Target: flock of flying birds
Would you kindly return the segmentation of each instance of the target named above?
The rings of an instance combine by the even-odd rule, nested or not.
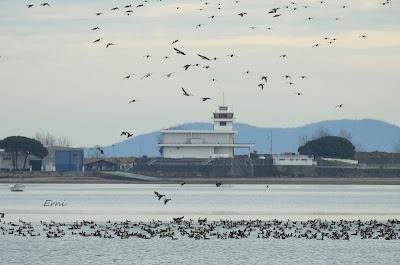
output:
[[[164,194],[159,193],[161,192],[155,191],[154,190],[154,194],[160,202],[163,199],[164,206],[165,205],[170,201],[173,199],[170,198],[166,198],[168,197]],[[218,180],[215,184],[216,187],[220,187],[222,186],[222,182],[218,182]],[[180,184],[182,188],[186,183],[187,182],[182,182]],[[266,187],[269,188],[269,186]]]
[[[265,15],[278,20],[283,16],[289,15],[301,9],[310,9],[316,5],[324,6],[328,1],[318,1],[308,5],[300,5],[293,1],[281,6],[272,8],[265,11]],[[196,53],[199,63],[188,63],[182,66],[181,71],[185,72],[195,68],[212,69],[212,62],[226,58],[233,58],[238,56],[233,53],[226,54],[219,57]],[[145,0],[137,4],[128,4],[121,6],[116,6],[110,7],[109,12],[118,13],[128,16],[133,15],[152,3],[150,0]],[[207,11],[216,12],[215,15],[207,16],[207,20],[211,21],[222,15],[219,11],[223,9],[226,3],[220,2],[216,3],[211,0],[200,0],[198,11],[200,12]],[[177,56],[187,56],[188,52],[186,52],[184,47],[178,47],[179,44],[184,43],[184,40],[176,39],[169,43],[172,52]],[[296,77],[284,73],[281,78],[288,86],[293,86],[299,81],[309,78],[303,74]],[[321,41],[309,46],[314,49],[322,46],[335,44],[338,39],[337,37],[324,37]],[[141,80],[155,77],[155,72],[142,74],[130,73],[123,76],[122,80],[128,80],[136,76]],[[106,41],[100,36],[92,41],[93,45],[99,45],[104,43],[104,47],[108,49],[118,44],[112,41]],[[259,89],[264,90],[268,85],[270,78],[268,74],[262,74],[257,85]],[[236,12],[238,19],[243,20],[252,13],[241,10]],[[182,95],[186,97],[194,96],[189,89],[181,86]],[[239,8],[247,7],[241,1],[235,0],[231,3],[235,5]],[[386,0],[376,3],[382,6],[387,6],[391,4],[391,0]],[[176,12],[185,12],[186,5],[176,6]],[[170,78],[178,72],[174,71],[162,75],[163,78]],[[339,4],[335,7],[339,10],[349,8],[349,5]],[[91,31],[101,32],[101,26],[97,25],[93,25]],[[304,18],[305,22],[317,20],[318,18],[309,16]],[[207,22],[195,24],[194,28],[197,29],[205,26]],[[97,11],[92,15],[97,16],[103,16],[106,11]],[[204,96],[199,98],[204,103],[212,98],[208,96]],[[285,60],[291,55],[285,54],[280,54],[278,58]],[[303,92],[297,91],[292,93],[296,96],[304,96]],[[126,132],[122,132],[121,136],[131,137],[133,134]],[[144,54],[143,58],[151,60],[152,54]],[[50,3],[46,2],[39,5],[41,7],[50,7]],[[335,109],[340,109],[345,105],[342,103],[335,105]],[[357,37],[366,40],[368,35],[362,34]],[[171,59],[172,56],[168,55],[161,58],[163,60]],[[130,99],[128,104],[136,103],[137,99]],[[248,75],[253,72],[247,69],[243,74]],[[341,17],[332,17],[334,21],[342,20]],[[34,8],[35,4],[28,4],[27,8]],[[217,78],[211,78],[210,82],[216,82]],[[258,28],[253,26],[248,27],[252,30]],[[269,31],[273,29],[270,27],[264,27]],[[163,0],[155,1],[153,2],[160,2]]]

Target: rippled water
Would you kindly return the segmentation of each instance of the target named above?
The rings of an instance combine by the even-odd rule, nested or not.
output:
[[[184,216],[188,218],[206,217],[210,220],[223,218],[232,219],[283,219],[300,220],[322,218],[331,220],[344,219],[372,219],[385,220],[391,218],[400,219],[400,186],[298,185],[272,185],[269,189],[264,185],[228,185],[217,188],[212,185],[186,185],[182,187],[178,185],[82,185],[52,184],[40,185],[27,185],[25,192],[19,193],[10,193],[7,185],[0,185],[0,211],[6,212],[6,221],[21,219],[34,222],[41,220],[72,221],[90,219],[98,221],[113,220],[145,220],[158,219],[167,220],[175,216]],[[389,241],[381,240],[363,240],[357,239],[346,241],[326,240],[322,241],[297,239],[280,240],[276,239],[259,240],[250,238],[237,240],[196,240],[185,239],[174,241],[166,239],[143,240],[134,238],[124,240],[68,237],[60,239],[32,238],[23,238],[12,236],[0,236],[0,264],[245,264],[400,264],[400,240]],[[155,189],[173,200],[166,205],[156,199],[153,193]],[[66,207],[43,207],[45,200],[65,201]]]

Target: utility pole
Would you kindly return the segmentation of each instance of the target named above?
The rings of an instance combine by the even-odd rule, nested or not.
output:
[[[272,157],[272,152],[273,148],[272,143],[273,143],[272,138],[272,129],[270,132],[270,153]]]

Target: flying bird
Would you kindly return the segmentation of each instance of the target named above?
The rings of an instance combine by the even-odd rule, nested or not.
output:
[[[111,47],[109,46],[116,45],[114,43],[110,42],[108,44],[107,42],[106,48]]]
[[[216,182],[216,187],[219,187],[223,184],[221,182]]]
[[[104,154],[104,150],[102,148],[98,147],[95,148],[101,153],[99,154]]]
[[[173,49],[179,54],[184,55],[186,55],[184,52],[174,47]]]
[[[130,104],[136,102],[136,99],[131,99],[133,100],[130,100],[128,104]]]
[[[267,83],[268,79],[267,81],[268,77],[269,76],[262,76],[261,79],[262,80],[266,81],[264,82]]]
[[[174,74],[176,72],[170,72],[172,73],[165,74],[164,77],[171,77],[173,73]]]
[[[180,40],[177,39],[175,40],[171,43],[172,45],[178,42]]]
[[[96,43],[102,40],[102,38],[101,38],[94,40],[93,43]]]
[[[336,108],[342,108],[343,106],[343,104],[340,104],[335,107]]]
[[[183,95],[186,96],[194,96],[191,94],[186,92],[186,91],[182,86],[181,88],[183,92]]]
[[[123,78],[124,80],[127,79],[131,78],[134,74],[130,74],[124,77]]]
[[[200,99],[204,102],[208,100],[211,100],[211,98],[207,97],[203,97]]]
[[[149,73],[141,77],[141,80],[145,78],[149,78],[153,73]]]
[[[154,191],[154,193],[158,198],[158,200],[162,200],[160,199],[166,196],[164,195],[163,195],[156,191]]]
[[[259,87],[263,90],[264,86],[264,85],[265,84],[262,83],[258,84],[258,86]]]
[[[101,29],[97,26],[91,29],[92,31]]]
[[[169,198],[165,198],[164,201],[164,205],[166,205],[169,201],[173,200]]]

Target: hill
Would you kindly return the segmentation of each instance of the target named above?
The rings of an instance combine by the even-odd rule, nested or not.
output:
[[[269,136],[272,131],[272,147],[273,153],[292,152],[296,152],[299,145],[303,143],[306,138],[310,139],[313,135],[328,132],[332,135],[339,135],[343,134],[347,135],[359,151],[364,151],[368,152],[372,151],[393,152],[395,144],[400,140],[400,127],[383,121],[368,119],[362,120],[339,120],[323,121],[293,128],[263,128],[241,123],[237,123],[234,127],[238,132],[235,142],[254,143],[258,153],[270,153],[270,140]],[[159,140],[159,131],[136,136],[126,140],[103,148],[106,156],[159,156],[157,144]],[[205,130],[212,129],[212,123],[188,123],[180,126],[180,128],[186,129]],[[86,147],[85,152],[86,156],[91,156],[95,152],[91,149]]]

